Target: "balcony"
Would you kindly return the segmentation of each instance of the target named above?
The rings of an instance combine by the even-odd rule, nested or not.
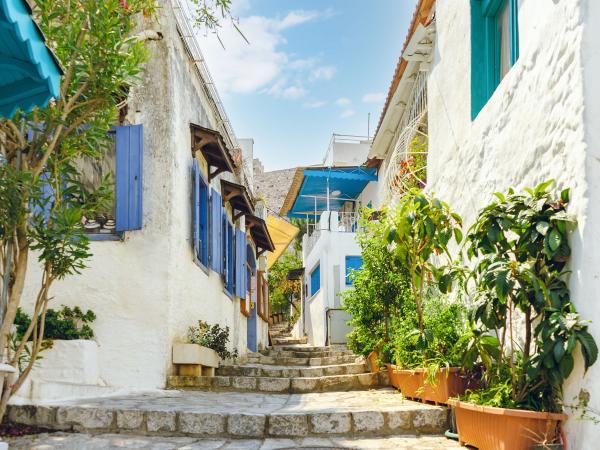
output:
[[[303,240],[303,248],[306,255],[310,254],[324,232],[345,233],[355,233],[358,229],[359,225],[360,213],[356,212],[323,211],[318,222],[308,225],[308,231]]]

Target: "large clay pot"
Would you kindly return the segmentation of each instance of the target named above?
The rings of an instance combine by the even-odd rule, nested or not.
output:
[[[449,369],[443,369],[438,372],[436,376],[436,383],[430,384],[427,380],[427,374],[425,369],[414,369],[410,370],[398,369],[393,365],[387,364],[391,384],[402,392],[403,395],[408,398],[439,404],[446,404],[450,397],[456,397],[464,394],[467,388],[472,388],[475,386],[469,386],[467,380],[461,376],[461,368],[454,367]]]
[[[377,352],[375,351],[371,351],[367,357],[368,365],[369,365],[369,369],[371,373],[378,373],[379,371],[379,356]]]
[[[533,445],[542,442],[551,442],[558,437],[558,427],[561,421],[567,420],[566,414],[546,413],[531,411],[481,406],[452,399],[447,402],[454,409],[460,444],[475,446],[480,450],[530,450]]]

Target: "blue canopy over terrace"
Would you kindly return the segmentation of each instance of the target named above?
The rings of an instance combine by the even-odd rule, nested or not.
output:
[[[312,167],[298,168],[291,186],[281,211],[281,215],[286,215],[290,217],[304,218],[310,216],[320,215],[324,211],[340,211],[347,201],[355,201],[369,182],[377,180],[376,169],[359,166],[350,167]]]
[[[51,98],[58,98],[60,91],[60,81],[62,70],[56,58],[46,45],[44,35],[31,17],[32,11],[26,0],[0,0],[0,117],[11,118],[18,109],[22,109],[27,112],[31,111],[35,106],[43,107],[47,105]]]

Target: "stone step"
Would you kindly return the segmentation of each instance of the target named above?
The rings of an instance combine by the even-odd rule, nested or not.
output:
[[[305,337],[303,338],[273,338],[273,344],[276,345],[283,345],[302,344],[306,344],[307,342],[307,338]]]
[[[310,351],[301,351],[279,350],[267,350],[260,353],[274,358],[316,358],[329,357],[350,355],[354,355],[353,351],[347,350]]]
[[[359,374],[367,372],[366,363],[350,363],[328,366],[279,366],[252,364],[237,366],[221,366],[217,371],[217,375],[224,376],[242,376],[265,377],[277,378],[284,377],[294,378],[301,377],[314,377],[334,375]]]
[[[276,358],[259,354],[252,354],[247,357],[247,362],[267,365],[288,366],[324,366],[364,362],[364,358],[353,355],[346,355],[326,357],[312,358],[276,357]]]
[[[300,344],[298,345],[281,345],[273,346],[272,349],[275,350],[293,351],[300,352],[311,352],[315,351],[319,352],[324,351],[348,351],[349,349],[344,345],[320,346],[313,346]]]
[[[367,391],[308,394],[269,395],[256,393],[156,391],[140,394],[73,401],[58,401],[41,405],[9,405],[8,416],[12,422],[54,430],[88,432],[94,434],[109,432],[170,436],[245,438],[287,438],[304,437],[367,436],[440,435],[448,428],[448,412],[446,408],[407,401],[401,395],[389,389]]]
[[[311,377],[267,377],[245,376],[226,376],[202,377],[184,376],[169,376],[167,382],[168,389],[206,390],[213,391],[239,391],[285,393],[307,393],[340,391],[361,390],[384,386],[385,380],[376,373],[363,373],[357,374]]]

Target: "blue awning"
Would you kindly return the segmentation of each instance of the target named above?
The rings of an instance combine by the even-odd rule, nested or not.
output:
[[[376,169],[357,166],[351,167],[327,167],[299,169],[296,184],[300,187],[289,193],[286,203],[289,209],[285,212],[288,217],[299,217],[314,216],[316,211],[317,215],[327,209],[327,195],[329,191],[329,210],[336,211],[341,210],[346,202],[356,200],[369,182],[377,180]]]
[[[0,0],[0,117],[11,118],[18,108],[28,112],[37,106],[42,107],[46,106],[51,98],[58,98],[60,91],[60,79],[62,71],[58,62],[53,54],[46,45],[43,34],[31,16],[32,11],[25,0]]]

